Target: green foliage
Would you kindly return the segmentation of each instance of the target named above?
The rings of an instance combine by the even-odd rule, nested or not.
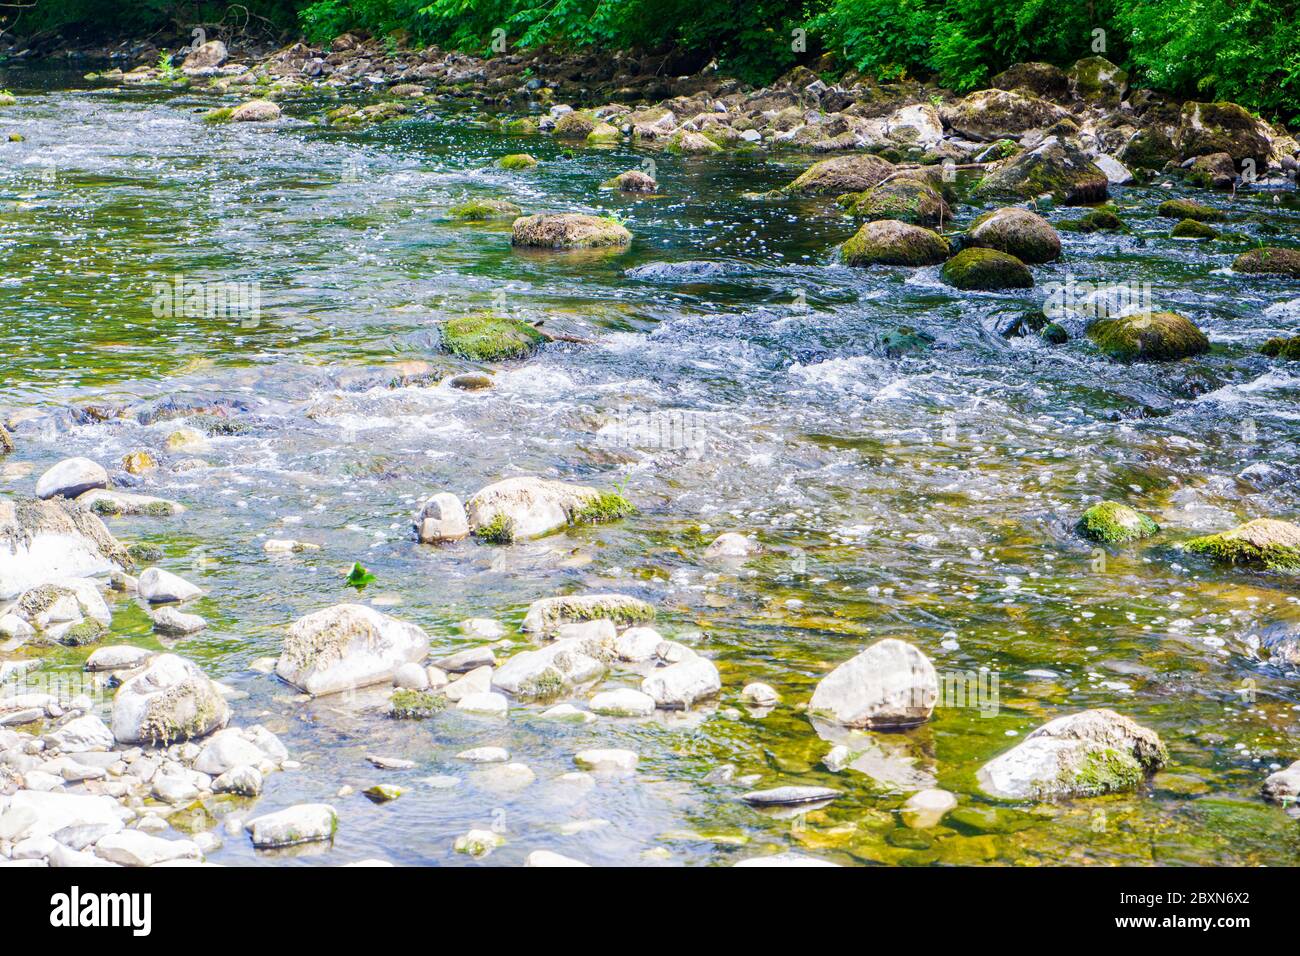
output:
[[[376,580],[376,576],[371,572],[364,568],[359,562],[355,562],[345,581],[346,586],[352,587],[359,591],[363,590],[366,586],[372,583]]]

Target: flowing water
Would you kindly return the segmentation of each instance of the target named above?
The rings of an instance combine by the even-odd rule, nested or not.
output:
[[[474,113],[446,111],[355,133],[308,123],[329,101],[288,100],[283,123],[212,126],[197,117],[214,102],[202,94],[96,88],[69,74],[10,70],[0,82],[24,96],[0,120],[26,142],[0,144],[0,406],[17,419],[18,451],[2,462],[4,493],[28,493],[43,468],[74,453],[108,463],[120,486],[183,501],[182,516],[107,519],[119,538],[162,546],[165,565],[203,586],[207,631],[167,644],[242,693],[234,718],[279,732],[302,768],[269,776],[259,812],[319,799],[340,810],[334,845],[265,856],[234,836],[208,858],[221,863],[347,862],[464,863],[451,842],[470,827],[497,826],[509,841],[486,861],[513,865],[542,847],[596,863],[724,863],[785,846],[844,863],[1294,863],[1300,850],[1297,822],[1256,795],[1269,766],[1294,760],[1300,731],[1300,684],[1254,654],[1260,627],[1300,617],[1295,578],[1218,569],[1175,548],[1177,541],[1254,516],[1296,517],[1300,374],[1253,352],[1266,336],[1300,331],[1300,310],[1264,310],[1297,296],[1296,285],[1230,274],[1232,253],[1297,232],[1300,214],[1265,197],[1238,197],[1226,240],[1199,244],[1172,240],[1154,210],[1166,188],[1118,190],[1128,235],[1063,233],[1063,261],[1034,268],[1039,290],[1009,294],[958,293],[938,282],[937,270],[846,269],[832,253],[855,226],[830,203],[741,199],[788,182],[808,161],[760,154],[688,159],[501,135]],[[536,719],[546,705],[513,703],[508,722],[447,713],[422,723],[387,720],[383,691],[307,703],[249,663],[277,653],[286,626],[301,614],[356,597],[342,579],[355,560],[377,576],[360,598],[429,630],[438,654],[475,645],[454,626],[467,617],[496,617],[512,627],[505,655],[528,645],[514,630],[530,600],[560,593],[618,590],[653,602],[661,631],[715,658],[724,679],[720,701],[684,714],[563,726]],[[1090,707],[1111,707],[1160,732],[1172,761],[1141,793],[1045,805],[998,805],[976,792],[975,769],[1048,719]],[[1040,306],[1045,283],[1149,283],[1156,305],[1190,315],[1212,337],[1212,355],[1172,367],[1117,365],[1080,340],[1058,348],[994,333],[998,317]],[[461,496],[510,474],[540,474],[623,490],[640,510],[631,518],[510,547],[417,545],[409,517],[424,496],[445,489]],[[827,669],[886,635],[914,641],[967,700],[950,696],[922,728],[860,740],[858,768],[832,774],[820,760],[839,737],[798,711]],[[472,367],[437,353],[439,319],[484,308],[502,309],[595,344],[554,344],[526,363],[493,368],[493,388],[389,387],[395,362],[420,358],[452,372]],[[602,210],[623,218],[637,240],[622,254],[524,254],[510,248],[508,225],[454,225],[447,206],[472,196],[512,198],[528,211]],[[743,787],[704,779],[727,763],[766,786],[816,783],[845,791],[834,805],[795,817],[767,816],[736,800]],[[1080,511],[1098,498],[1124,499],[1160,522],[1160,536],[1101,554],[1071,530]],[[259,290],[260,317],[168,315],[158,299],[179,281]],[[223,407],[240,428],[195,452],[168,452],[169,407]],[[638,772],[584,786],[564,778],[578,749],[623,746],[642,755]],[[929,784],[955,791],[962,806],[937,829],[907,830],[896,812],[907,794]],[[725,529],[757,534],[765,554],[741,567],[705,563],[702,549]],[[502,745],[537,775],[526,787],[453,756],[475,745]],[[688,259],[719,262],[721,274],[681,283],[625,277],[638,264]],[[652,157],[663,195],[621,199],[596,185]],[[109,641],[162,648],[143,609],[121,599]],[[173,819],[178,828],[209,827],[249,806],[220,800]],[[770,713],[743,707],[738,692],[750,680],[771,683],[784,698]],[[902,325],[934,336],[932,348],[896,356],[882,337]],[[78,671],[86,649],[40,652],[44,671]],[[137,479],[120,471],[123,454],[151,450],[162,467]],[[358,791],[381,780],[410,788],[398,801],[374,806]],[[318,543],[322,551],[268,556],[262,543],[278,536]],[[491,161],[526,150],[543,162],[531,173],[501,172]],[[415,771],[378,771],[363,760],[369,752],[416,760]],[[638,675],[615,670],[604,687],[637,686]],[[461,780],[445,789],[421,781],[440,774]]]

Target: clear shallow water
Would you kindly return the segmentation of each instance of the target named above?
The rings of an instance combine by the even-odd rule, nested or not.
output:
[[[257,810],[328,799],[342,817],[334,847],[266,857],[229,836],[214,862],[343,862],[377,855],[401,863],[466,863],[450,846],[468,827],[504,826],[508,843],[486,862],[509,864],[542,847],[594,862],[728,862],[776,846],[801,847],[844,863],[1294,863],[1300,844],[1296,821],[1256,797],[1270,764],[1295,759],[1300,728],[1298,677],[1258,663],[1251,641],[1262,625],[1300,617],[1295,578],[1218,570],[1173,548],[1182,538],[1260,515],[1295,518],[1300,373],[1252,353],[1267,335],[1299,332],[1300,318],[1263,314],[1300,287],[1225,273],[1236,251],[1295,233],[1300,214],[1244,197],[1233,204],[1235,238],[1204,244],[1173,241],[1153,211],[1167,189],[1122,189],[1115,201],[1133,236],[1063,234],[1064,261],[1036,268],[1037,294],[955,294],[932,271],[853,270],[835,264],[832,249],[855,228],[831,203],[746,203],[738,195],[787,183],[807,162],[795,157],[654,158],[663,196],[624,200],[595,187],[646,157],[630,149],[565,151],[547,138],[502,136],[455,112],[347,134],[308,124],[326,100],[285,101],[287,121],[271,126],[201,124],[205,95],[89,89],[75,77],[9,72],[0,83],[28,96],[0,115],[0,133],[22,132],[27,142],[0,144],[0,408],[29,414],[3,467],[5,492],[27,493],[45,466],[74,453],[115,465],[127,451],[151,450],[163,467],[126,486],[186,503],[183,516],[110,520],[119,538],[161,544],[168,565],[209,590],[197,606],[210,628],[172,646],[242,692],[235,718],[280,732],[302,769],[271,776]],[[352,596],[341,578],[356,559],[378,576],[362,597],[429,630],[440,650],[472,646],[453,625],[471,615],[517,622],[535,597],[608,588],[642,596],[659,608],[658,629],[715,657],[725,680],[719,705],[650,721],[557,726],[536,719],[542,705],[515,705],[507,723],[446,715],[419,724],[385,720],[382,694],[304,703],[247,665],[276,652],[289,621]],[[914,641],[946,672],[997,674],[998,708],[942,707],[924,728],[880,736],[866,772],[829,773],[819,762],[831,745],[795,708],[829,668],[885,635]],[[1107,705],[1160,731],[1172,762],[1144,793],[1048,806],[996,806],[974,792],[974,770],[1052,716]],[[1047,281],[1150,282],[1157,305],[1192,316],[1216,345],[1207,359],[1170,368],[1119,367],[1079,341],[1054,349],[992,333],[994,316],[1038,306]],[[411,541],[408,520],[419,499],[441,489],[462,495],[509,474],[543,474],[624,489],[641,511],[629,520],[504,549],[465,543],[437,550]],[[491,391],[386,387],[394,362],[419,358],[454,371],[469,367],[436,353],[439,319],[493,306],[597,344],[552,346],[526,364],[497,369]],[[510,249],[508,227],[453,225],[444,211],[468,196],[504,196],[531,211],[615,211],[637,236],[624,254],[526,255]],[[154,317],[154,285],[175,277],[259,285],[260,322]],[[759,814],[704,775],[727,762],[767,786],[804,782],[843,788],[844,798],[796,823]],[[1158,538],[1110,553],[1103,574],[1071,525],[1098,497],[1123,498],[1164,527]],[[139,412],[166,401],[227,407],[249,430],[190,454],[164,448],[181,418],[141,425]],[[643,756],[638,774],[583,790],[561,781],[577,749],[626,745]],[[958,793],[965,812],[918,836],[894,812],[912,788],[933,783]],[[538,778],[517,791],[453,755],[476,745],[503,745]],[[649,261],[719,260],[724,276],[693,285],[631,280],[623,271]],[[702,549],[721,530],[756,532],[768,552],[741,569],[704,563]],[[890,359],[879,337],[902,324],[935,336],[933,350]],[[112,638],[160,647],[141,609],[119,601]],[[739,688],[752,679],[772,683],[785,700],[766,716],[740,707]],[[336,791],[383,781],[411,788],[384,807]],[[544,161],[537,171],[515,175],[490,168],[493,158],[522,150]],[[268,536],[320,543],[321,552],[269,557],[261,548]],[[416,759],[414,772],[375,771],[365,753]],[[74,669],[89,651],[57,651],[45,666]],[[447,791],[418,782],[438,773],[463,779]],[[604,687],[637,686],[636,674],[615,672]],[[568,835],[563,826],[597,818],[609,824]]]

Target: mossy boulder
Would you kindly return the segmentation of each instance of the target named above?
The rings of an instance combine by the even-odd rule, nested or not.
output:
[[[1088,337],[1106,354],[1120,361],[1171,361],[1202,354],[1210,349],[1208,338],[1190,319],[1172,312],[1138,313],[1122,317],[1103,319],[1092,324],[1087,331]]]
[[[648,194],[655,193],[658,188],[658,184],[654,177],[648,173],[641,170],[628,170],[602,183],[602,188],[612,189],[623,192]]]
[[[442,344],[445,349],[455,355],[472,361],[487,362],[526,358],[547,340],[545,335],[527,322],[486,312],[448,319],[442,326]]]
[[[921,226],[936,226],[952,220],[952,212],[942,196],[927,182],[919,178],[899,177],[862,192],[845,194],[836,201],[854,215],[871,220],[894,220]]]
[[[1300,277],[1300,250],[1274,247],[1260,247],[1241,254],[1234,260],[1232,267],[1234,271],[1252,274],[1272,274],[1293,277]]]
[[[998,165],[987,173],[975,189],[979,197],[1027,200],[1048,194],[1059,203],[1085,205],[1103,202],[1108,198],[1108,180],[1105,174],[1080,148],[1055,136],[1049,136],[1040,145]]]
[[[684,155],[709,155],[722,152],[724,148],[713,140],[701,133],[688,130],[679,130],[670,137],[664,147],[669,152]]]
[[[516,135],[531,135],[539,132],[539,125],[536,120],[530,117],[521,117],[508,122],[505,126],[505,132]]]
[[[617,143],[622,140],[622,133],[618,128],[609,123],[601,122],[594,127],[587,135],[585,141],[587,145],[604,145]]]
[[[1225,152],[1235,164],[1251,158],[1261,172],[1266,168],[1271,151],[1269,140],[1262,131],[1259,122],[1242,106],[1229,102],[1187,102],[1183,107],[1178,128],[1173,138],[1183,158]]]
[[[15,450],[15,445],[11,434],[3,424],[0,424],[0,455],[8,454]]]
[[[1259,352],[1269,357],[1292,361],[1300,361],[1300,336],[1294,336],[1289,338],[1279,337],[1270,338],[1259,348]]]
[[[1168,764],[1168,751],[1156,733],[1109,709],[1095,709],[1056,718],[1026,736],[1022,742],[983,766],[976,775],[981,789],[992,797],[1014,800],[1036,800],[1091,796],[1136,790],[1148,776]]]
[[[1024,263],[1046,263],[1058,259],[1061,252],[1060,238],[1055,229],[1042,217],[1026,209],[1015,207],[1006,207],[977,217],[966,232],[966,239],[969,245],[995,250],[1013,255]]]
[[[167,745],[204,736],[226,726],[232,711],[217,686],[192,662],[172,654],[161,654],[150,659],[145,667],[123,683],[113,699],[111,724],[114,737],[121,744]]]
[[[523,216],[514,222],[512,234],[512,245],[520,247],[559,249],[580,249],[624,247],[630,244],[633,234],[612,218],[573,213]]]
[[[1006,138],[1017,138],[1026,131],[1048,127],[1069,115],[1060,106],[1026,93],[995,89],[987,89],[971,93],[954,105],[943,109],[942,114],[945,124],[959,135],[978,141],[994,141]]]
[[[586,139],[597,127],[598,122],[586,113],[575,111],[563,114],[556,122],[552,132],[556,138],[578,140]]]
[[[1219,222],[1227,220],[1227,214],[1222,211],[1209,206],[1185,199],[1170,199],[1161,203],[1157,210],[1157,214],[1162,217],[1183,220],[1193,220],[1203,222]]]
[[[933,265],[943,262],[949,254],[949,245],[943,237],[929,229],[894,220],[880,220],[867,223],[841,247],[843,262],[852,266],[881,265],[898,265],[915,267]]]
[[[1024,90],[1038,97],[1058,98],[1067,94],[1069,90],[1069,78],[1064,71],[1053,65],[1040,62],[1026,62],[1013,65],[1006,70],[994,76],[990,82],[991,86],[1004,90]]]
[[[614,593],[600,593],[546,598],[534,601],[529,607],[521,626],[525,633],[549,634],[565,625],[604,619],[610,620],[619,628],[650,623],[655,617],[655,608],[646,602],[631,596]]]
[[[1234,187],[1237,171],[1233,160],[1229,154],[1222,152],[1197,156],[1185,173],[1185,178],[1188,183],[1202,189],[1229,191]]]
[[[782,191],[789,193],[808,196],[827,195],[837,196],[849,193],[859,193],[878,185],[895,172],[894,164],[875,155],[863,153],[823,160],[812,165]]]
[[[504,170],[513,171],[525,170],[534,168],[538,165],[538,161],[529,154],[512,154],[501,157],[498,161],[497,165]]]
[[[1071,88],[1079,97],[1117,106],[1122,99],[1128,84],[1128,73],[1102,56],[1092,56],[1075,61],[1068,74]]]
[[[271,122],[279,119],[281,115],[281,108],[276,104],[267,100],[251,100],[234,109],[229,116],[229,122]]]
[[[17,98],[12,94],[5,92],[0,92],[0,107],[5,107],[17,105]]]
[[[1151,536],[1158,532],[1159,528],[1155,521],[1127,505],[1111,501],[1105,501],[1090,507],[1084,512],[1077,525],[1079,533],[1090,540],[1110,544],[1123,543]]]
[[[1124,229],[1124,222],[1111,207],[1106,206],[1091,210],[1080,217],[1062,221],[1058,225],[1059,229],[1068,231],[1084,233],[1092,233],[1102,231],[1115,231]]]
[[[1032,275],[1025,263],[1015,256],[992,249],[973,247],[964,249],[946,263],[940,273],[944,281],[955,288],[970,291],[982,290],[986,291],[1019,288],[1031,288],[1034,284]]]
[[[1219,234],[1217,230],[1202,222],[1191,219],[1184,219],[1177,223],[1171,231],[1171,238],[1179,238],[1201,240],[1218,238]]]
[[[1219,562],[1269,571],[1300,572],[1300,526],[1287,521],[1263,518],[1250,521],[1226,532],[1195,538],[1183,545],[1187,551],[1208,556]]]
[[[523,211],[517,204],[509,201],[496,199],[475,199],[452,206],[449,210],[449,216],[453,219],[463,221],[484,221],[517,218]]]
[[[1178,156],[1178,149],[1170,135],[1157,125],[1135,132],[1115,156],[1118,160],[1133,169],[1161,170]]]

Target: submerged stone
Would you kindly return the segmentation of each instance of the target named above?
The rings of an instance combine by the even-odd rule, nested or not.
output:
[[[514,219],[521,215],[522,211],[521,207],[510,201],[495,199],[477,199],[467,201],[450,207],[448,214],[453,219],[464,221],[485,221],[503,219]]]
[[[524,359],[530,355],[547,340],[545,335],[533,326],[521,320],[486,312],[448,319],[441,327],[443,347],[453,354],[470,361],[487,362]]]
[[[829,788],[812,786],[785,786],[771,789],[747,792],[741,796],[742,800],[754,806],[792,806],[811,803],[826,803],[842,796],[842,791]]]

